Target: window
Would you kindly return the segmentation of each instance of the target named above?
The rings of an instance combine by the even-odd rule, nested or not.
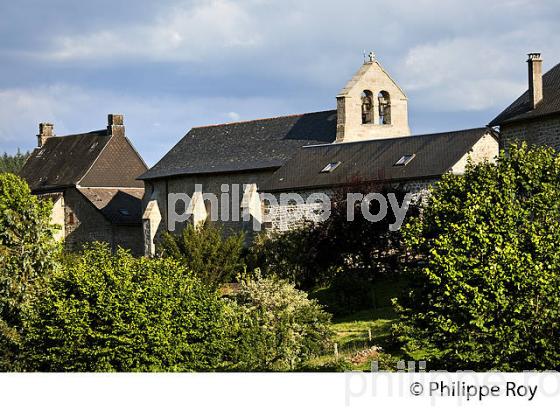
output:
[[[395,166],[405,166],[412,161],[412,160],[415,156],[415,154],[405,154],[407,155],[403,155],[394,165]]]
[[[362,105],[362,124],[369,124],[373,122],[373,93],[368,90],[364,90],[361,95]]]
[[[390,96],[388,92],[384,91],[380,91],[378,95],[379,111],[379,124],[384,125],[391,124],[391,107]]]
[[[338,162],[332,162],[326,165],[321,171],[321,173],[329,173],[335,170],[341,163],[340,161]]]

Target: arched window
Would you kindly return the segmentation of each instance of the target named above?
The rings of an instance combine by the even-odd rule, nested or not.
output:
[[[373,96],[372,92],[368,90],[364,90],[361,95],[362,105],[362,124],[369,124],[373,122]]]
[[[388,92],[384,91],[380,91],[378,95],[379,111],[379,124],[382,125],[387,124],[391,124],[391,107],[390,96]]]

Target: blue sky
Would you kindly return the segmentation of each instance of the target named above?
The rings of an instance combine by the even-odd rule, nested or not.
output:
[[[409,120],[413,133],[441,131],[485,125],[527,87],[526,52],[542,51],[545,71],[560,62],[560,5],[554,0],[385,1],[369,0],[277,0],[121,1],[20,0],[16,2],[0,1],[0,152],[33,149],[39,122],[54,122],[57,135],[104,128],[107,113],[124,113],[128,135],[149,165],[153,165],[193,126],[331,109],[335,108],[335,96],[362,63],[362,50],[374,50],[380,61],[409,96]]]

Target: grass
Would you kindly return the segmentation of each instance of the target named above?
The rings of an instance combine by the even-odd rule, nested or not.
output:
[[[372,290],[376,307],[333,319],[332,328],[334,335],[333,342],[337,344],[339,356],[339,360],[349,361],[358,353],[374,346],[381,347],[383,352],[390,354],[395,362],[401,358],[401,354],[397,347],[392,343],[391,334],[391,326],[397,320],[397,316],[391,304],[390,299],[398,295],[404,285],[398,281],[384,280],[376,283]],[[309,361],[306,366],[311,370],[329,367],[336,360],[334,350],[330,353]],[[352,365],[352,370],[368,370],[370,365],[369,361],[362,364]],[[372,331],[370,340],[368,331]]]

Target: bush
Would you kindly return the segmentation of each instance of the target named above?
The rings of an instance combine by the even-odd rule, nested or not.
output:
[[[296,369],[302,362],[319,355],[329,346],[332,333],[330,329],[330,315],[324,312],[316,301],[307,299],[307,293],[295,289],[293,285],[284,280],[257,277],[257,279],[242,279],[240,290],[230,304],[230,325],[237,348],[231,360],[236,370],[251,371],[265,371],[270,370],[283,371]]]
[[[49,224],[50,220],[51,204],[47,201],[39,201],[35,196],[31,195],[29,188],[23,180],[13,174],[1,173],[0,178],[0,370],[17,370],[15,366],[19,348],[21,333],[21,308],[32,294],[33,285],[38,278],[49,274],[55,263],[56,253],[58,249],[52,235],[52,228]]]
[[[219,367],[225,350],[228,350],[224,320],[224,304],[213,291],[187,272],[178,262],[167,259],[136,259],[120,248],[114,256],[106,245],[94,244],[45,281],[40,292],[24,311],[23,365],[26,370],[37,371],[176,371],[211,370]]]
[[[221,229],[210,224],[206,224],[200,227],[189,225],[182,231],[181,235],[176,235],[169,233],[164,233],[158,248],[158,255],[165,257],[170,257],[178,261],[190,271],[201,278],[205,283],[215,288],[221,284],[233,280],[243,269],[244,265],[242,255],[244,243],[244,233],[225,237]]]
[[[332,194],[332,206],[330,218],[322,222],[314,223],[309,222],[294,230],[272,234],[261,235],[251,249],[254,260],[251,266],[262,268],[265,275],[279,275],[294,282],[299,289],[312,290],[318,287],[327,286],[335,279],[339,281],[342,275],[351,274],[354,279],[373,282],[378,279],[398,276],[400,261],[402,257],[399,232],[390,231],[389,227],[395,220],[394,215],[389,215],[381,221],[375,222],[368,221],[362,214],[358,201],[355,205],[354,220],[348,222],[346,195],[351,192],[361,193],[378,192],[386,193],[393,192],[401,205],[405,195],[401,190],[359,183],[355,183]],[[371,210],[374,214],[379,211],[373,207],[378,206],[376,201],[372,201]],[[410,206],[408,213],[412,215],[417,212],[417,207]]]
[[[434,189],[422,218],[413,219],[405,228],[404,233],[415,263],[408,272],[411,284],[408,294],[399,301],[401,320],[395,330],[407,353],[414,358],[431,360],[431,367],[438,365],[450,370],[459,368],[482,371],[493,369],[507,371],[557,369],[560,365],[560,292],[560,156],[550,148],[529,149],[523,145],[511,147],[509,156],[501,154],[497,165],[485,163],[477,165],[469,164],[463,176],[446,175]]]
[[[373,290],[372,283],[362,277],[359,273],[351,272],[346,272],[338,275],[333,279],[330,287],[319,290],[313,294],[325,307],[326,310],[337,317],[348,315],[363,310],[370,309],[376,307],[375,302],[375,296]]]

